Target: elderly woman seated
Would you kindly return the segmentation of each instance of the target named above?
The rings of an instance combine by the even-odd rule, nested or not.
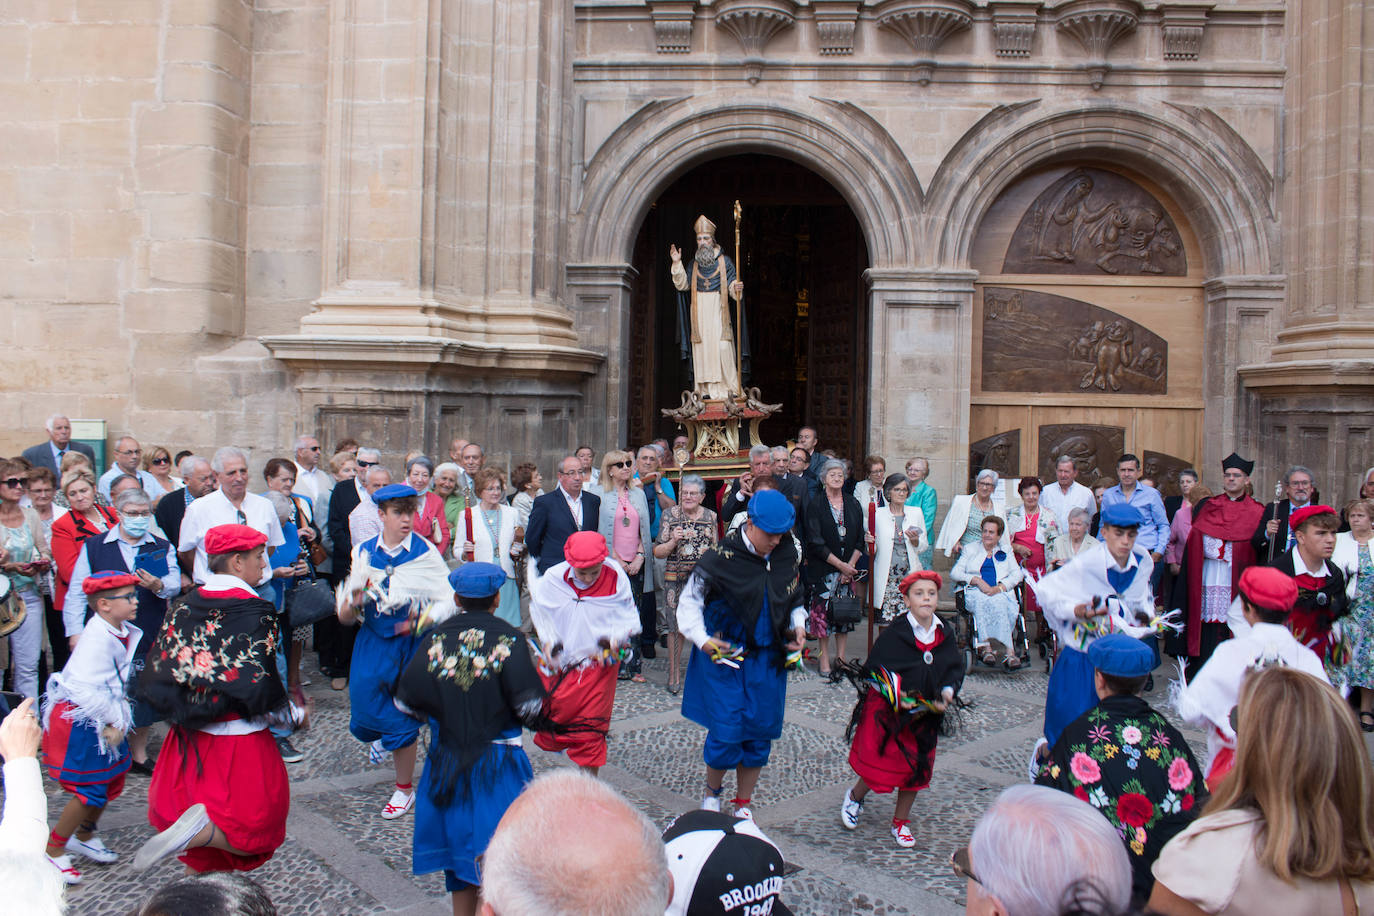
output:
[[[985,664],[994,665],[1004,661],[1009,669],[1019,668],[1021,663],[1015,652],[1011,650],[1014,626],[1020,610],[1015,588],[1023,579],[1022,569],[1011,554],[1000,545],[1005,527],[1004,521],[995,514],[982,519],[980,542],[964,548],[951,574],[953,580],[964,585],[963,590],[965,605],[973,617],[976,634],[975,651],[980,654]]]
[[[1078,507],[1070,511],[1067,521],[1067,532],[1055,540],[1050,559],[1050,565],[1052,569],[1060,567],[1088,548],[1095,545],[1099,542],[1088,533],[1093,518],[1085,509]]]

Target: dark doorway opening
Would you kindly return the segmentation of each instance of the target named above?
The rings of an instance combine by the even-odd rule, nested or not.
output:
[[[677,294],[669,274],[669,246],[678,245],[686,261],[696,249],[692,225],[701,213],[717,224],[716,239],[732,259],[735,252],[734,200],[743,207],[739,273],[745,285],[744,310],[749,335],[750,361],[744,384],[759,388],[764,402],[784,404],[782,410],[763,423],[760,434],[771,444],[790,440],[801,425],[816,426],[821,446],[860,462],[867,441],[869,326],[864,271],[868,265],[868,253],[857,219],[839,192],[819,175],[787,159],[761,154],[742,154],[709,161],[683,174],[656,197],[636,237],[634,265],[638,272],[634,287],[628,372],[630,441],[635,444],[676,434],[675,423],[659,414],[662,407],[677,407],[689,381],[677,339]]]

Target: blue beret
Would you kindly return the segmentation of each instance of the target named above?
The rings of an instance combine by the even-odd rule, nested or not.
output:
[[[448,579],[450,585],[457,596],[465,598],[486,598],[496,594],[508,578],[505,572],[499,565],[486,562],[470,562],[462,565],[449,574]]]
[[[768,534],[781,534],[791,530],[795,521],[795,511],[789,500],[778,490],[763,490],[753,495],[749,502],[747,509],[749,520],[757,527]]]
[[[380,504],[385,501],[394,499],[419,496],[418,492],[407,484],[390,484],[380,488],[372,494],[373,503]]]
[[[1151,673],[1154,666],[1153,652],[1143,642],[1124,633],[1112,633],[1097,639],[1088,646],[1087,653],[1090,662],[1095,669],[1105,674],[1124,678],[1143,677]]]
[[[1103,508],[1100,518],[1100,524],[1124,528],[1141,526],[1145,520],[1141,512],[1136,508],[1126,503],[1116,503]]]

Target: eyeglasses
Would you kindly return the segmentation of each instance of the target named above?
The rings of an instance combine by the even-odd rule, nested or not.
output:
[[[126,593],[105,596],[107,600],[118,600],[120,599],[136,603],[137,599],[136,593],[132,592]]]
[[[979,884],[982,883],[972,871],[970,860],[969,848],[965,846],[958,849],[951,855],[950,862],[951,868],[958,877],[967,879]]]
[[[379,463],[377,462],[371,462],[362,460],[358,459],[360,460],[355,460],[357,467],[365,469],[375,466]]]
[[[154,465],[170,465],[170,458],[164,457],[160,457],[158,458],[152,459],[150,463]]]
[[[141,448],[140,449],[124,450],[117,450],[117,454],[128,456],[139,455],[143,454]]]
[[[28,484],[27,480],[25,478],[14,477],[10,478],[7,478],[0,482],[12,488],[26,488]]]
[[[581,472],[580,468],[572,471],[566,471],[560,470],[557,472],[559,476],[575,477],[580,476]]]
[[[317,445],[312,447],[308,447],[306,450],[314,452],[321,452],[321,447]]]
[[[146,511],[123,511],[118,514],[123,518],[150,518],[153,513]]]
[[[612,467],[625,469],[633,466],[633,462],[629,461],[622,461],[618,462],[613,462],[608,466]]]

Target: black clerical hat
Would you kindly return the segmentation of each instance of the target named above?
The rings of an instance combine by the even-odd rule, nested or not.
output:
[[[1252,473],[1254,466],[1254,461],[1248,461],[1242,458],[1237,453],[1233,452],[1222,460],[1222,466],[1223,470],[1236,469],[1240,470],[1248,476]]]

